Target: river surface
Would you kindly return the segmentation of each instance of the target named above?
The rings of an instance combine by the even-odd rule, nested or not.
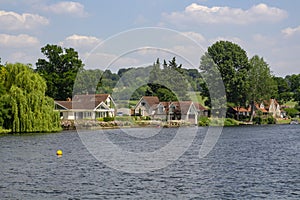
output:
[[[141,173],[129,173],[114,169],[97,160],[85,147],[76,131],[66,131],[59,133],[47,134],[5,135],[0,137],[0,199],[300,199],[300,125],[274,125],[272,126],[252,126],[224,128],[221,136],[212,151],[204,158],[200,159],[198,154],[207,129],[199,128],[196,136],[188,150],[178,159],[166,167],[151,172]],[[170,142],[176,133],[176,128],[161,129],[160,133],[149,138],[140,137],[137,139],[124,133],[120,130],[108,130],[104,132],[113,142],[126,150],[135,152],[157,150]],[[133,133],[137,130],[146,134],[153,129],[146,128],[142,129],[131,129]],[[55,155],[57,149],[63,149],[63,156],[59,158]],[[189,134],[190,128],[186,128],[187,138]],[[95,132],[86,132],[92,136]]]

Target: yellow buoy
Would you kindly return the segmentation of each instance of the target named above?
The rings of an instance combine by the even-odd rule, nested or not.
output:
[[[62,150],[57,150],[56,155],[58,156],[62,156],[63,153]]]

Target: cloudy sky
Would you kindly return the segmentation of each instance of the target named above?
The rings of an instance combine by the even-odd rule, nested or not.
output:
[[[270,66],[274,74],[278,76],[284,76],[290,74],[300,73],[300,14],[298,10],[300,6],[300,1],[287,0],[283,1],[271,0],[232,1],[226,0],[199,0],[189,1],[159,0],[97,1],[88,0],[74,1],[38,0],[0,0],[0,56],[2,64],[6,62],[15,62],[30,63],[34,66],[38,58],[44,58],[39,49],[47,44],[56,44],[66,47],[72,47],[79,52],[81,59],[85,61],[86,68],[100,68],[117,59],[114,65],[121,67],[142,65],[150,61],[144,58],[146,53],[149,60],[155,61],[157,55],[163,56],[157,49],[164,48],[186,57],[193,57],[198,62],[202,53],[181,40],[172,35],[173,29],[192,39],[205,50],[217,40],[227,40],[237,43],[248,53],[248,58],[256,54],[264,58]],[[144,27],[159,27],[158,32],[151,29],[140,29]],[[154,51],[155,43],[160,44],[165,43],[169,44],[160,46]],[[110,46],[113,50],[102,48],[100,44]],[[123,51],[115,50],[121,45]],[[145,48],[154,47],[149,51],[145,51]],[[140,49],[134,53],[131,49]],[[141,41],[131,46],[135,41]]]

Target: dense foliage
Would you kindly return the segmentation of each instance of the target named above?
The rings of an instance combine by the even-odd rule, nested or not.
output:
[[[46,88],[46,83],[43,78],[27,65],[17,63],[15,64],[7,64],[1,67],[1,73],[0,77],[1,87],[0,108],[1,112],[0,121],[0,125],[14,133],[35,132],[51,132],[60,130],[59,112],[54,111],[54,100],[45,96]]]
[[[64,100],[69,97],[72,97],[74,83],[77,73],[82,70],[84,66],[82,62],[79,58],[78,53],[72,48],[67,48],[63,49],[63,48],[57,45],[51,45],[47,44],[46,46],[41,48],[41,52],[45,55],[47,59],[38,59],[36,66],[37,67],[36,71],[45,79],[47,84],[47,88],[46,95],[52,98],[60,100]]]
[[[227,100],[228,102],[239,105],[243,105],[246,103],[246,99],[248,86],[246,82],[246,78],[249,68],[249,64],[247,55],[245,50],[244,50],[238,45],[228,41],[218,41],[208,48],[207,52],[209,57],[213,60],[217,67],[222,77],[225,88]]]

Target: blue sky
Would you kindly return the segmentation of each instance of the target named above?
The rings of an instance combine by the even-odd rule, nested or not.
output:
[[[72,47],[79,52],[80,56],[85,62],[86,68],[105,68],[105,59],[112,59],[118,56],[116,52],[105,52],[105,58],[96,56],[102,49],[92,52],[97,45],[102,42],[106,43],[106,39],[125,31],[137,28],[150,27],[166,28],[178,31],[193,39],[205,49],[218,40],[228,40],[239,44],[248,54],[249,58],[256,54],[264,58],[275,75],[280,76],[300,73],[300,61],[299,57],[300,47],[300,15],[298,11],[300,5],[300,1],[284,0],[286,1],[272,0],[251,1],[207,0],[181,1],[168,0],[162,1],[155,0],[149,1],[144,0],[118,1],[114,0],[108,1],[94,1],[90,0],[74,1],[26,0],[0,0],[0,55],[2,62],[19,62],[35,64],[38,58],[44,58],[40,51],[41,47],[47,44],[56,44],[66,47]],[[142,58],[139,54],[126,54],[116,63],[121,67],[142,65],[151,60],[156,61],[155,56],[160,56],[164,59],[170,59],[164,54],[148,54],[148,60]],[[198,62],[202,52],[195,52],[185,44],[174,41],[167,47],[173,50],[178,49],[185,51],[185,56],[194,57]],[[138,40],[147,39],[147,28],[143,33],[136,34],[132,33],[130,41],[134,39]]]

